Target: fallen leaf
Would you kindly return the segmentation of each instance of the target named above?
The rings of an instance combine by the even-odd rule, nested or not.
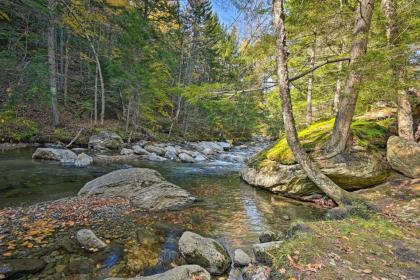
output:
[[[9,257],[12,256],[12,252],[7,252],[3,253],[4,258],[5,257]]]
[[[368,274],[372,273],[372,270],[370,269],[363,269],[362,272],[366,274]]]

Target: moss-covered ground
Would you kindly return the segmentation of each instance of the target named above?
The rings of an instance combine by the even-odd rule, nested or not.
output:
[[[416,180],[387,183],[380,187],[385,192],[380,192],[379,189],[365,190],[359,194],[379,210],[367,218],[351,216],[341,220],[329,220],[307,223],[310,230],[301,231],[294,234],[275,255],[272,271],[272,279],[413,279],[419,279],[420,271],[420,225],[419,221],[420,197],[420,180]]]

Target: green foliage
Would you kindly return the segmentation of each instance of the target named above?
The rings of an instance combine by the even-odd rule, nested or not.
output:
[[[0,113],[0,133],[1,137],[0,142],[18,142],[29,141],[31,137],[35,136],[39,133],[39,129],[37,124],[30,120],[23,118],[18,117],[11,111],[5,111]]]

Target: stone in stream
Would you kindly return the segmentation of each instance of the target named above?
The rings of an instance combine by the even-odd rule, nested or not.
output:
[[[283,245],[284,241],[273,241],[271,242],[256,244],[255,243],[252,247],[255,257],[258,262],[266,264],[271,265],[273,261],[274,252],[279,249]]]
[[[198,162],[201,161],[206,161],[207,159],[205,156],[199,153],[194,159],[196,159],[194,160]]]
[[[416,178],[420,177],[420,143],[419,143],[399,137],[395,136],[391,136],[388,140],[387,145],[387,159],[393,169],[404,174],[405,175],[412,178]]]
[[[249,265],[252,261],[251,257],[242,250],[241,249],[237,249],[234,251],[234,255],[233,262],[235,266],[237,266],[241,267]]]
[[[2,259],[4,260],[0,260],[0,275],[4,275],[7,278],[12,277],[15,275],[20,274],[24,274],[35,273],[41,270],[45,267],[46,263],[42,260],[38,259]]]
[[[165,151],[165,157],[169,159],[174,160],[177,158],[177,152],[175,147],[171,146],[167,146],[165,149],[166,153]]]
[[[108,149],[115,150],[120,149],[123,144],[123,141],[121,137],[117,134],[113,132],[107,131],[103,131],[96,135],[92,135],[89,139],[88,146],[91,149],[100,150],[104,149]]]
[[[144,158],[150,161],[158,161],[156,162],[162,161],[166,161],[167,159],[158,155],[155,154],[155,153],[151,153],[149,154]]]
[[[33,155],[32,156],[33,159],[50,160],[55,161],[59,161],[62,163],[74,163],[77,159],[78,158],[77,154],[72,151],[67,149],[47,148],[37,148]]]
[[[84,249],[89,251],[92,248],[99,249],[103,249],[107,247],[107,244],[97,237],[93,231],[89,229],[82,229],[76,232],[76,238],[78,242]]]
[[[154,153],[160,156],[164,156],[166,152],[166,150],[160,147],[153,145],[147,145],[143,148],[148,152],[151,153]]]
[[[158,274],[149,276],[140,276],[133,278],[107,278],[104,280],[189,280],[191,279],[210,280],[211,278],[210,274],[203,268],[197,265],[183,265],[174,268],[163,273]]]
[[[181,254],[189,264],[198,264],[204,268],[213,275],[222,275],[230,267],[232,262],[230,257],[228,253],[224,247],[218,242],[212,239],[203,237],[195,233],[189,231],[185,231],[179,240],[178,245]]]
[[[85,167],[91,165],[93,162],[93,158],[90,156],[84,153],[80,153],[82,154],[79,154],[76,161],[75,162],[75,166],[78,167]]]
[[[132,147],[132,148],[135,154],[140,155],[147,155],[151,154],[139,145],[135,145],[133,146]]]
[[[129,199],[132,204],[141,210],[156,211],[172,209],[188,205],[194,202],[197,199],[188,192],[180,187],[173,184],[165,180],[160,173],[154,170],[145,168],[128,168],[114,171],[93,180],[85,184],[78,194],[80,196],[115,197],[123,197]]]
[[[266,231],[261,234],[260,233],[259,239],[260,243],[266,243],[274,241],[280,241],[285,239],[285,235],[281,232],[278,232]]]
[[[179,159],[183,162],[190,163],[194,163],[195,161],[195,159],[191,156],[185,153],[182,153],[178,155]]]
[[[130,155],[134,154],[134,150],[133,149],[123,148],[120,153],[122,155]]]

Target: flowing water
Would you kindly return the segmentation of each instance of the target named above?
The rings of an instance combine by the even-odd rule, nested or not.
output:
[[[75,195],[86,182],[113,170],[132,166],[152,168],[157,170],[168,180],[190,191],[201,199],[193,206],[201,215],[193,216],[191,222],[194,231],[215,238],[224,244],[231,253],[236,248],[241,248],[250,253],[251,245],[258,242],[258,237],[264,230],[271,230],[275,231],[287,229],[293,221],[300,220],[307,221],[321,218],[325,212],[310,205],[283,198],[250,186],[241,181],[238,172],[241,166],[224,162],[218,162],[198,164],[190,164],[168,161],[162,162],[136,161],[123,164],[103,165],[96,165],[85,168],[77,168],[70,166],[65,166],[52,162],[32,161],[31,156],[33,149],[23,149],[0,153],[0,207],[32,204],[41,201],[57,199],[63,197]],[[176,249],[176,243],[181,231],[170,230],[165,234],[164,241],[158,247],[159,264],[164,263],[166,258],[171,259],[171,255]],[[106,267],[111,266],[121,258],[113,255],[106,260]],[[151,274],[165,270],[158,265],[148,270],[144,274]]]

